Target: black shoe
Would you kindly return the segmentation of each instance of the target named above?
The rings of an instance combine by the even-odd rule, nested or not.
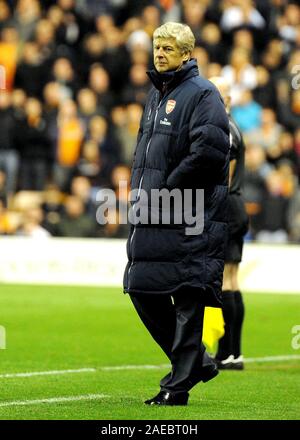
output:
[[[212,364],[206,365],[201,368],[199,374],[200,380],[198,381],[201,381],[205,383],[211,380],[219,374],[218,368],[216,364],[213,362]]]
[[[244,366],[243,357],[241,354],[239,357],[233,359],[231,367],[231,369],[236,370],[244,370]]]
[[[229,370],[233,369],[233,363],[234,359],[233,355],[231,355],[227,358],[222,360],[220,359],[215,358],[214,360],[219,370]]]
[[[211,380],[219,374],[219,372],[216,363],[213,361],[212,363],[201,367],[198,371],[197,374],[192,377],[189,382],[189,389],[193,387],[201,381],[205,383]]]
[[[157,396],[151,399],[145,401],[144,403],[148,405],[162,405],[167,406],[167,405],[171,406],[180,405],[187,405],[189,396],[189,393],[187,392],[173,393],[165,391],[160,391]]]

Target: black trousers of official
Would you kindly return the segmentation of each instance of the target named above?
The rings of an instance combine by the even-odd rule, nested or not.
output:
[[[193,387],[200,380],[199,376],[202,366],[212,362],[205,351],[205,347],[202,342],[204,307],[200,300],[201,292],[182,290],[172,296],[160,294],[148,294],[130,295],[133,304],[140,318],[154,339],[159,345],[171,361],[172,367],[172,371],[165,376],[160,382],[161,390],[176,393],[187,391]]]

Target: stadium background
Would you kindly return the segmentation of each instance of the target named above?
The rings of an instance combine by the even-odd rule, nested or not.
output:
[[[1,286],[0,345],[0,379],[4,386],[0,402],[0,418],[147,418],[186,419],[190,418],[271,419],[299,418],[300,374],[297,329],[300,324],[300,285],[298,273],[300,230],[300,8],[298,3],[281,0],[214,0],[152,1],[110,0],[0,1],[0,200]],[[103,188],[117,189],[119,181],[128,179],[139,121],[150,84],[145,72],[152,64],[151,34],[159,24],[168,20],[183,21],[191,26],[198,40],[194,54],[203,76],[224,75],[232,82],[233,114],[246,139],[246,175],[244,193],[251,222],[242,270],[242,286],[245,290],[246,312],[244,347],[246,370],[238,376],[226,371],[212,384],[195,388],[189,410],[145,411],[141,404],[143,398],[156,393],[154,386],[162,372],[164,360],[138,322],[126,297],[121,294],[120,286],[125,255],[123,238],[127,235],[127,225],[99,225],[96,221],[96,193]],[[126,193],[118,194],[120,204],[126,202]]]

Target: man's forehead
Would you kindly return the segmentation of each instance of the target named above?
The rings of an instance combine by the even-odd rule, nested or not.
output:
[[[166,38],[159,37],[154,39],[153,44],[156,45],[158,44],[162,46],[168,46],[177,47],[176,39],[172,37]]]

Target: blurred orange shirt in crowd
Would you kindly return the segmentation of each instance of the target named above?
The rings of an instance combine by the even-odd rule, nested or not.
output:
[[[59,127],[58,148],[57,155],[58,163],[63,166],[75,166],[79,159],[80,155],[81,144],[84,136],[84,131],[79,119],[75,118],[62,122]]]
[[[6,89],[11,91],[13,87],[16,70],[18,55],[18,45],[14,43],[0,42],[0,64],[4,70],[5,74],[5,87],[1,87]]]

